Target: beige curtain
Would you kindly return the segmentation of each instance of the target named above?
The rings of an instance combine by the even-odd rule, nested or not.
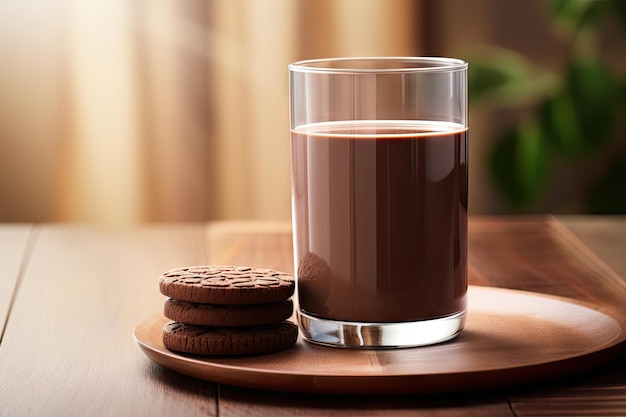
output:
[[[107,223],[130,223],[150,221],[200,221],[212,219],[286,219],[290,218],[287,63],[300,59],[346,55],[414,55],[420,52],[418,3],[411,0],[198,0],[188,1],[142,0],[9,0],[0,4],[0,113],[0,221],[83,221]]]

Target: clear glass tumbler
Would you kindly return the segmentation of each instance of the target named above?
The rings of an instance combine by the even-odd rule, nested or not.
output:
[[[462,329],[465,321],[467,285],[467,206],[468,196],[466,63],[458,59],[415,57],[377,57],[373,58],[343,58],[301,61],[289,65],[293,239],[297,287],[297,319],[305,339],[315,343],[340,347],[385,348],[427,345],[453,339]]]

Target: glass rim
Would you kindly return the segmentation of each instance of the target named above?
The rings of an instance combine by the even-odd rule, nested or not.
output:
[[[303,60],[292,63],[288,66],[289,70],[293,72],[338,74],[397,73],[442,72],[450,72],[464,70],[468,68],[468,63],[460,59],[443,57],[411,57],[393,56],[389,57],[377,56],[372,57],[347,57],[327,58]],[[362,67],[349,64],[356,64],[357,62],[373,64],[384,63],[388,66]],[[398,65],[389,65],[394,63]]]

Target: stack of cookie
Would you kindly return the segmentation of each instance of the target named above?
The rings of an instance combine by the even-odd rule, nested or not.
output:
[[[200,355],[238,355],[261,354],[282,350],[294,345],[297,339],[298,329],[295,324],[287,320],[293,312],[292,296],[295,288],[294,280],[290,275],[272,270],[237,266],[200,266],[180,268],[166,272],[159,279],[160,292],[167,296],[164,307],[164,316],[173,321],[166,324],[163,330],[163,343],[166,348],[178,352]]]

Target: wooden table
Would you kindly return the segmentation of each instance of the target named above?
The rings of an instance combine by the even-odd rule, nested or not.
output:
[[[293,272],[289,224],[277,223],[211,223],[207,224],[158,224],[127,228],[64,224],[0,225],[0,416],[85,416],[98,415],[123,416],[344,415],[485,416],[626,416],[626,354],[602,367],[567,378],[494,391],[449,394],[382,397],[356,397],[291,394],[239,388],[198,380],[168,370],[148,360],[133,342],[132,331],[137,323],[162,309],[163,299],[156,284],[161,271],[184,265],[213,264],[246,264]],[[470,223],[470,283],[520,289],[570,297],[626,311],[626,217],[473,218]]]

